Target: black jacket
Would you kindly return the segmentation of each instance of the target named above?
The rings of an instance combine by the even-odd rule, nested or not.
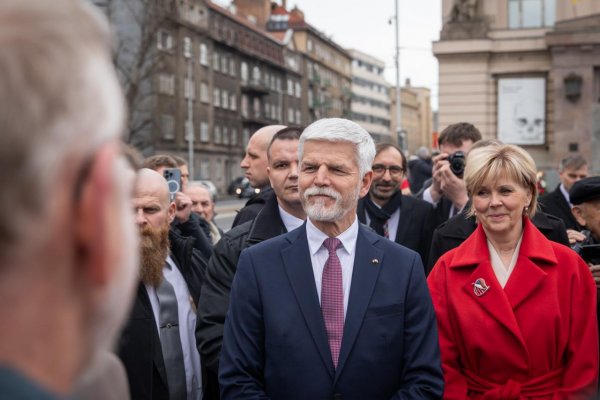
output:
[[[434,208],[434,215],[433,222],[434,228],[437,227],[448,220],[449,218],[450,211],[453,206],[452,201],[446,197],[442,196],[437,204]],[[414,195],[416,198],[423,199],[423,195],[424,191],[432,185],[432,179],[430,178],[425,181],[420,191]],[[423,265],[426,265],[425,261]],[[467,207],[463,207],[466,209]]]
[[[117,352],[125,367],[128,376],[131,398],[135,399],[156,400],[169,400],[166,372],[159,338],[149,297],[144,284],[140,282],[129,318],[118,342]],[[194,248],[194,238],[183,238],[170,230],[169,237],[171,248],[171,256],[187,283],[190,293],[196,305],[200,296],[200,290],[207,264],[205,259]]]
[[[418,158],[408,162],[409,176],[410,188],[412,193],[416,193],[421,190],[425,181],[426,181],[432,177],[432,159],[426,160]]]
[[[539,201],[542,207],[543,211],[561,219],[564,223],[567,229],[571,229],[580,231],[584,228],[577,223],[569,205],[562,193],[559,185],[555,190],[540,198]]]
[[[229,296],[239,257],[243,249],[287,232],[280,216],[276,197],[272,190],[263,208],[254,220],[246,222],[228,231],[215,246],[213,255],[209,261],[207,271],[200,298],[198,310],[196,332],[196,341],[203,363],[207,369],[207,375],[206,388],[212,393],[218,393],[218,384],[217,379],[219,359],[222,343],[225,318],[229,305]],[[217,391],[213,392],[215,384]]]
[[[427,265],[427,259],[429,252],[434,226],[434,211],[432,206],[428,202],[409,196],[401,195],[400,219],[395,239],[394,241],[417,252],[421,255],[423,266]],[[357,215],[360,222],[366,223],[364,198],[358,202]]]
[[[232,224],[232,228],[242,224],[245,222],[253,220],[263,208],[269,198],[273,195],[273,191],[271,187],[266,187],[259,193],[248,200],[245,205],[237,214]]]
[[[466,213],[470,206],[468,202],[460,214],[456,215],[435,229],[428,259],[427,270],[427,275],[440,257],[448,251],[457,247],[475,231],[477,224],[474,216],[467,218]],[[533,223],[544,236],[550,240],[569,246],[569,243],[564,224],[560,219],[540,211],[538,211],[532,219]]]

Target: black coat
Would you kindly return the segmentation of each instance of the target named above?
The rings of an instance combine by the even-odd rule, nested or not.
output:
[[[560,189],[560,184],[555,190],[540,198],[538,202],[542,205],[542,210],[547,213],[559,218],[563,221],[567,229],[571,229],[581,231],[583,228],[576,220],[567,201],[564,197]]]
[[[453,206],[452,202],[446,196],[442,196],[437,204],[434,208],[434,215],[433,222],[434,228],[437,227],[448,220],[449,218],[450,211]],[[424,191],[432,185],[432,179],[430,178],[425,181],[420,191],[414,195],[416,198],[423,199],[423,195]],[[424,260],[424,265],[428,265],[427,264]]]
[[[429,203],[411,196],[407,196],[401,195],[400,218],[396,235],[394,241],[419,253],[425,266],[427,263],[434,225],[434,209]],[[364,198],[358,202],[357,215],[360,222],[366,223]]]
[[[427,266],[427,275],[440,257],[448,251],[459,246],[465,240],[475,231],[477,224],[474,216],[467,218],[466,213],[470,206],[469,202],[464,208],[462,212],[456,215],[441,225],[434,231]],[[555,242],[569,246],[569,243],[564,224],[560,219],[540,211],[538,211],[533,218],[532,222],[545,237]]]
[[[144,284],[140,282],[129,318],[118,343],[117,352],[125,367],[128,376],[130,391],[132,399],[157,400],[168,400],[169,396],[165,368],[160,341],[149,297]],[[194,249],[194,239],[182,237],[170,230],[169,237],[171,248],[171,256],[184,278],[195,304],[197,304],[207,263],[200,253]]]
[[[253,220],[263,208],[269,198],[273,195],[273,191],[271,187],[267,187],[263,189],[259,193],[248,200],[245,205],[237,214],[232,224],[232,228],[242,224],[245,222]]]
[[[237,226],[224,234],[219,242],[215,245],[213,255],[209,261],[199,303],[197,319],[196,336],[196,341],[203,363],[206,367],[208,377],[206,382],[207,390],[214,393],[212,389],[216,387],[218,393],[217,374],[222,343],[225,318],[229,305],[229,296],[239,257],[243,249],[287,232],[280,216],[276,196],[271,190],[264,206],[255,219]]]
[[[419,158],[408,162],[409,176],[410,188],[412,193],[416,193],[421,190],[425,181],[426,181],[432,177],[432,163],[431,159],[427,160]]]

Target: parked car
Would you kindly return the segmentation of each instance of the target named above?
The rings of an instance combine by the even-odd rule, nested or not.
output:
[[[237,195],[237,189],[242,187],[242,182],[245,178],[243,176],[240,176],[235,178],[230,182],[227,192],[229,195]]]
[[[255,188],[250,185],[250,183],[247,178],[243,178],[240,187],[236,188],[235,191],[236,195],[240,198],[249,198],[261,192],[259,188]]]
[[[215,184],[211,181],[209,180],[196,180],[198,181],[194,181],[194,183],[198,183],[204,186],[209,192],[215,201],[218,195],[218,191]]]

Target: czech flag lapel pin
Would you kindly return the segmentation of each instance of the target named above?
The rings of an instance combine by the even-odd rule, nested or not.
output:
[[[488,291],[490,287],[486,283],[484,279],[483,278],[479,278],[472,284],[473,286],[473,290],[475,295],[479,297],[483,295]]]

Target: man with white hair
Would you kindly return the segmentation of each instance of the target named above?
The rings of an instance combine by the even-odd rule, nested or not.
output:
[[[128,173],[118,139],[124,127],[125,107],[111,59],[109,26],[89,2],[63,0],[3,0],[0,4],[0,93],[5,100],[0,108],[0,166],[2,170],[0,204],[0,317],[3,322],[0,332],[0,396],[4,399],[56,399],[69,397],[75,383],[99,350],[110,348],[128,311],[136,276],[137,254],[137,238],[129,199],[133,174]]]
[[[192,204],[190,210],[205,221],[209,230],[210,240],[214,246],[220,239],[223,233],[221,229],[217,226],[213,220],[215,213],[215,201],[208,189],[203,183],[193,181],[188,183],[184,191],[184,192],[190,199]]]
[[[302,203],[308,219],[302,226],[284,235],[262,242],[242,252],[232,287],[229,310],[225,325],[219,372],[222,399],[257,398],[284,399],[440,399],[444,390],[435,318],[420,257],[415,252],[383,238],[359,225],[356,214],[358,199],[369,191],[375,147],[370,135],[357,124],[344,119],[332,118],[319,120],[307,127],[301,135],[299,146],[300,169],[298,183]]]

